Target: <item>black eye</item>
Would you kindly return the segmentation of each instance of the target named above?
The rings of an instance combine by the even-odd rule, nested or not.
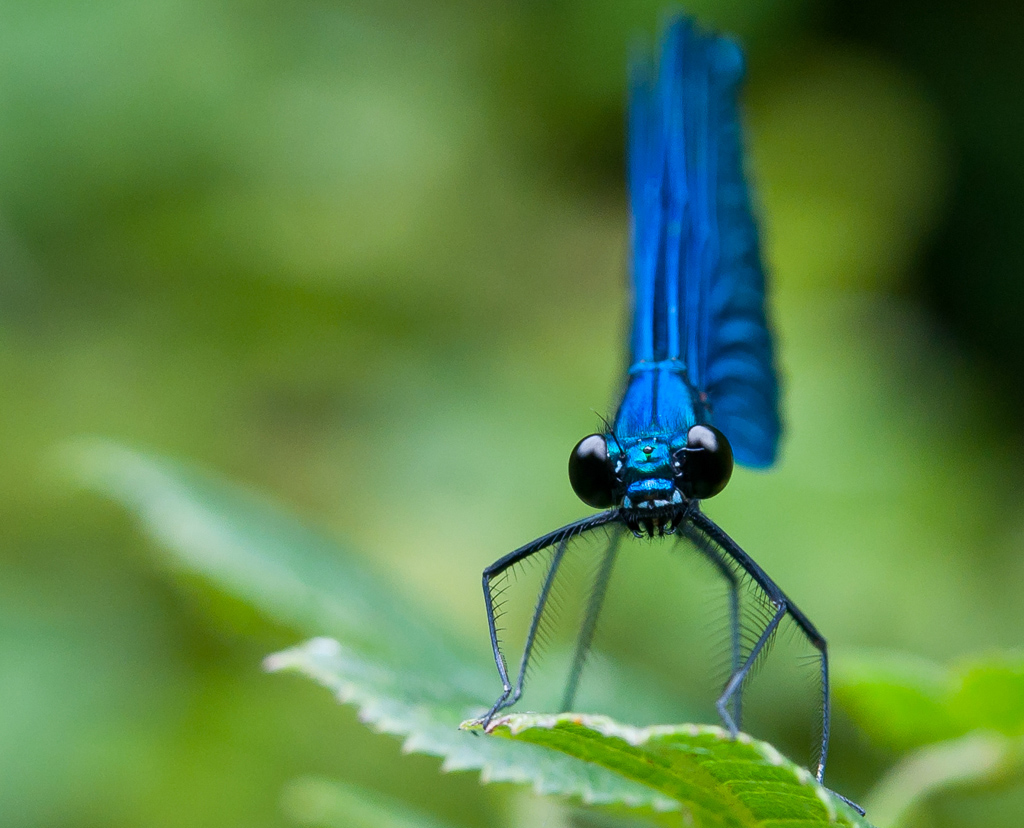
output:
[[[676,454],[680,464],[678,484],[684,495],[689,498],[704,499],[712,497],[722,491],[730,479],[733,467],[733,454],[726,436],[713,427],[705,425],[695,425],[688,431],[686,448]]]
[[[609,455],[605,436],[593,434],[582,439],[575,447],[570,455],[568,467],[570,483],[577,496],[586,504],[596,508],[606,508],[615,504],[614,494],[618,483]]]

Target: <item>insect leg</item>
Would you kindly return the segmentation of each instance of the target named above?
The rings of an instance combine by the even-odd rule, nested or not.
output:
[[[740,672],[732,677],[726,687],[742,682],[757,653],[762,649],[784,614],[788,613],[808,640],[820,653],[822,736],[815,776],[819,782],[823,781],[828,751],[831,719],[828,654],[826,641],[807,617],[786,596],[770,577],[720,527],[699,511],[692,511],[688,517],[691,522],[731,558],[764,590],[776,611],[772,619],[754,647]]]
[[[740,580],[726,558],[715,549],[705,536],[697,532],[687,531],[690,526],[683,526],[683,532],[694,544],[700,553],[704,555],[715,567],[727,582],[729,591],[730,647],[730,677],[740,669],[741,663],[740,593]],[[743,688],[741,683],[736,689],[733,695],[732,719],[737,729],[742,729],[742,694]]]
[[[596,628],[597,620],[601,610],[622,537],[621,533],[617,533],[610,541],[602,559],[589,599],[574,653],[569,676],[560,708],[562,712],[570,710],[574,704],[580,678]]]
[[[527,665],[539,622],[553,581],[569,540],[586,531],[620,519],[617,510],[609,510],[568,525],[508,554],[492,564],[483,571],[482,582],[491,644],[494,657],[503,688],[501,694],[482,720],[485,727],[497,712],[514,704],[521,694]],[[506,662],[498,640],[494,601],[491,589],[491,581],[511,567],[536,553],[557,544],[558,548],[550,565],[531,625],[520,668],[520,672],[514,690],[510,681]]]
[[[733,737],[737,736],[738,728],[738,723],[734,721],[728,709],[729,702],[739,693],[743,683],[759,655],[770,640],[787,611],[787,606],[784,598],[778,599],[774,597],[770,599],[775,611],[771,619],[739,668],[731,675],[720,697],[716,703],[717,710]]]

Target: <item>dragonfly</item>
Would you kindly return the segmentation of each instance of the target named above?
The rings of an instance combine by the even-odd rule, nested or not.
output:
[[[743,684],[787,615],[814,649],[820,680],[821,737],[815,778],[824,779],[830,732],[829,660],[825,638],[775,581],[724,531],[702,511],[701,504],[727,487],[735,463],[762,469],[775,463],[780,436],[779,389],[772,333],[766,309],[766,280],[745,169],[738,97],[744,70],[743,52],[733,40],[704,31],[690,18],[676,17],[665,26],[659,60],[635,59],[630,78],[627,168],[630,213],[632,316],[625,387],[615,416],[603,431],[581,438],[570,454],[567,473],[574,492],[586,505],[601,511],[551,532],[502,557],[484,570],[482,580],[492,649],[503,690],[482,720],[484,724],[519,700],[553,584],[570,547],[602,529],[606,538],[575,648],[562,709],[571,709],[616,557],[629,539],[672,536],[683,538],[712,564],[728,585],[730,672],[715,707],[734,739],[741,727]],[[499,641],[495,583],[505,572],[541,552],[550,555],[514,682]],[[766,611],[745,645],[741,640],[740,591],[744,580],[760,591]]]

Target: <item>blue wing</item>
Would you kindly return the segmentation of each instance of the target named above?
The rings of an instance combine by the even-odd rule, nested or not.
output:
[[[652,79],[647,60],[634,66],[629,123],[629,174],[633,253],[633,326],[631,334],[630,382],[619,415],[636,417],[639,383],[653,381],[644,373],[678,373],[690,391],[690,399],[680,401],[679,425],[695,420],[709,421],[728,436],[738,463],[764,467],[774,462],[780,431],[777,382],[772,340],[765,309],[765,280],[756,228],[743,168],[743,147],[737,100],[744,60],[737,44],[703,32],[687,19],[675,19],[665,34],[657,77]]]

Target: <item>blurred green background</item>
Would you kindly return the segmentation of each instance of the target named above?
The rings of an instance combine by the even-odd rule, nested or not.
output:
[[[295,776],[320,773],[390,795],[459,826],[563,825],[563,815],[506,787],[482,788],[471,774],[437,777],[438,761],[405,755],[312,685],[259,672],[260,657],[289,641],[197,584],[172,582],[152,561],[152,549],[122,510],[71,488],[51,459],[54,445],[92,433],[203,464],[260,488],[333,532],[489,659],[479,589],[480,569],[506,551],[583,513],[564,477],[569,448],[615,405],[625,316],[626,217],[622,168],[625,60],[633,38],[658,31],[661,0],[266,2],[0,2],[0,548],[0,821],[5,826],[285,826],[281,793]],[[783,374],[787,435],[779,468],[766,475],[742,471],[707,510],[769,570],[828,636],[834,654],[875,646],[939,659],[1021,644],[1024,512],[1024,22],[1019,4],[785,0],[702,0],[686,7],[707,24],[737,34],[749,51],[747,99],[751,166],[759,188]],[[673,640],[674,599],[649,572],[623,582],[606,624],[608,647],[670,689],[688,662]],[[1021,790],[934,802],[927,815],[934,825],[1019,826]],[[856,797],[889,762],[838,715],[831,784]],[[781,720],[760,734],[801,746],[809,740]]]

